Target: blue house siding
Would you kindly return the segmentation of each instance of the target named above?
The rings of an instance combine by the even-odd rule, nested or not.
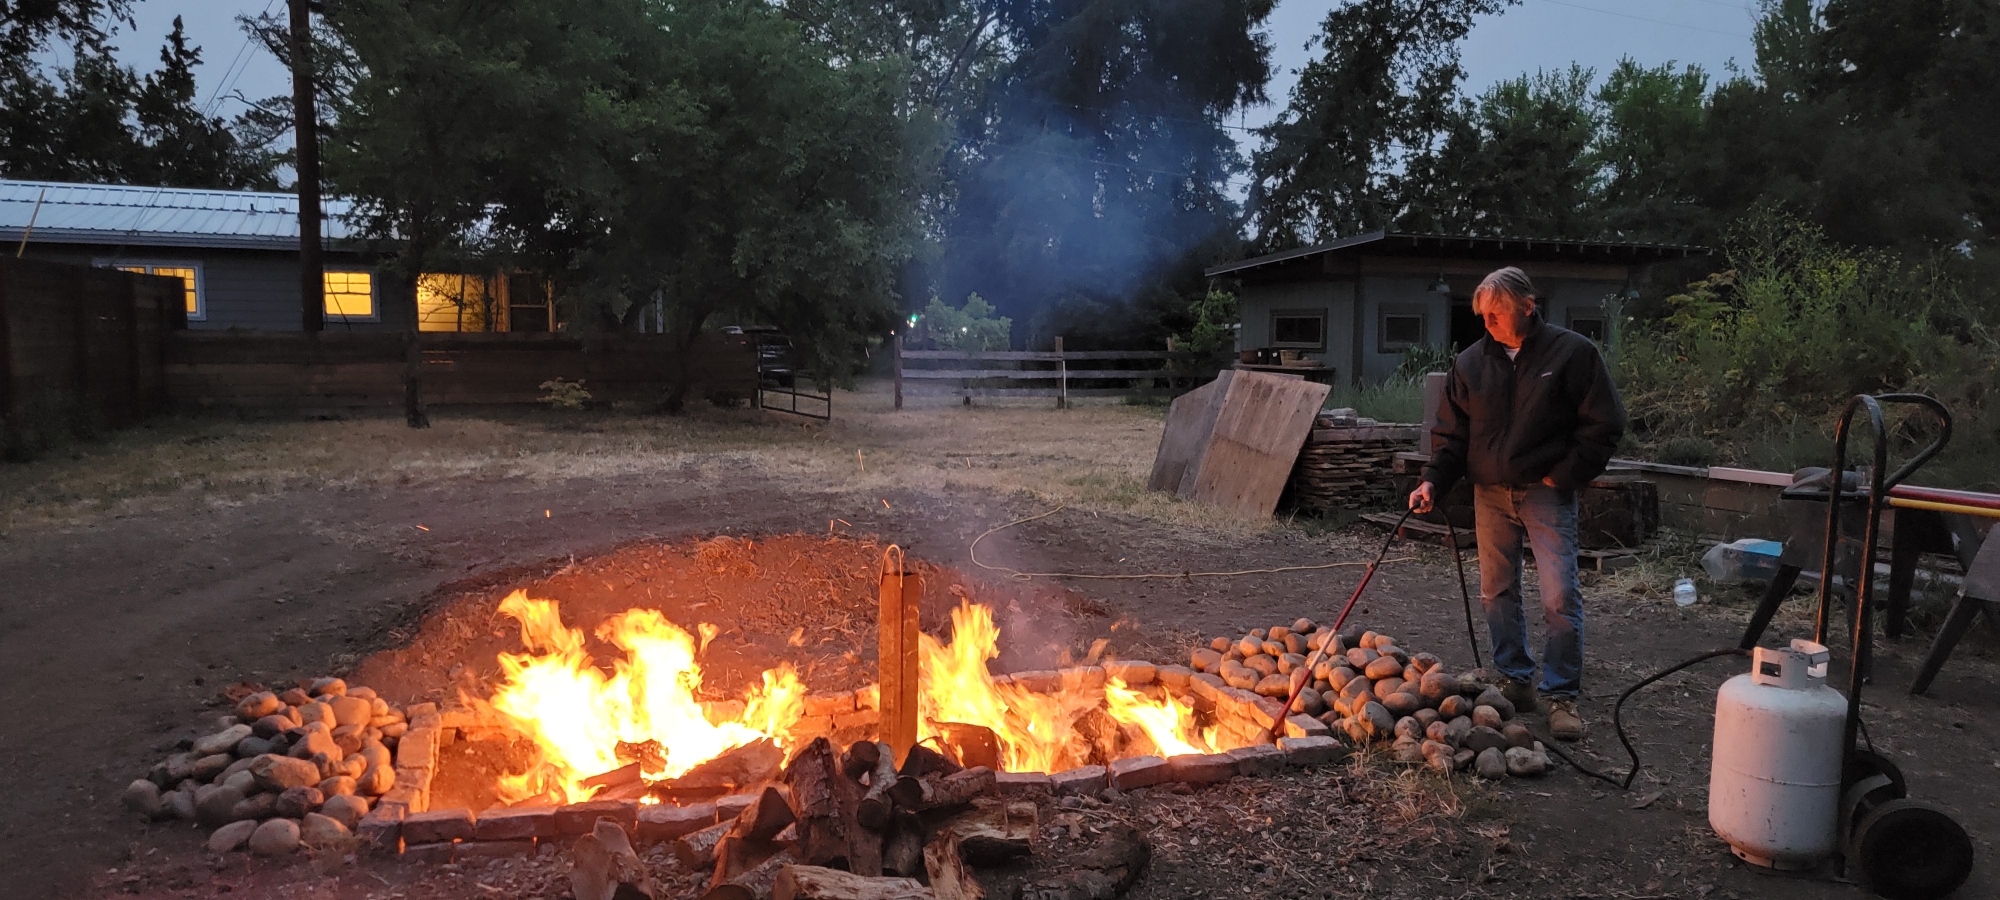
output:
[[[196,265],[203,309],[200,319],[190,316],[189,330],[222,330],[295,331],[301,328],[297,254],[288,252],[234,249],[110,246],[30,242],[26,257],[81,265],[188,264]],[[370,332],[408,330],[414,307],[408,298],[398,300],[392,287],[378,273],[373,281],[376,316],[374,322],[328,318],[324,327],[329,331]],[[328,252],[325,265],[329,271],[375,271],[365,258],[352,253]]]

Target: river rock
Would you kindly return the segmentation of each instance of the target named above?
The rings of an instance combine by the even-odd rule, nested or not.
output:
[[[1373,681],[1373,692],[1378,699],[1385,699],[1391,695],[1402,691],[1405,682],[1398,676],[1393,675]]]
[[[1438,670],[1434,669],[1423,674],[1419,680],[1419,694],[1432,703],[1440,703],[1447,697],[1454,696],[1456,692],[1454,684],[1450,676]]]
[[[231,813],[231,818],[235,820],[253,819],[258,820],[267,819],[276,815],[276,805],[280,795],[273,793],[256,793],[248,796],[233,807]]]
[[[1429,708],[1420,708],[1413,714],[1427,730],[1432,723],[1443,720],[1436,710]]]
[[[286,790],[279,794],[274,808],[276,815],[288,818],[301,818],[320,807],[324,799],[323,793],[314,787],[294,787]]]
[[[322,677],[311,682],[310,691],[315,697],[333,697],[345,695],[347,686],[343,679],[332,677]]]
[[[1410,664],[1416,666],[1420,672],[1426,674],[1438,668],[1442,661],[1430,652],[1421,652],[1411,656]]]
[[[1475,771],[1480,777],[1492,780],[1497,780],[1507,775],[1507,766],[1505,758],[1501,751],[1496,748],[1489,748],[1478,752],[1474,762]]]
[[[1462,695],[1455,694],[1442,698],[1437,707],[1441,717],[1447,720],[1469,715],[1475,707],[1470,700]]]
[[[1286,675],[1273,674],[1261,678],[1252,690],[1261,695],[1274,698],[1281,698],[1289,696],[1291,684]]]
[[[1410,764],[1421,764],[1425,762],[1421,747],[1422,741],[1413,737],[1398,737],[1392,744],[1391,753],[1398,762]]]
[[[308,813],[303,816],[299,829],[299,841],[305,845],[316,849],[336,847],[344,843],[351,835],[351,829],[344,823],[332,817],[318,813]]]
[[[307,724],[299,733],[298,737],[289,748],[288,755],[301,759],[307,759],[316,754],[324,753],[331,759],[337,761],[346,754],[335,742],[330,734],[331,728],[321,723],[313,722]]]
[[[293,707],[301,706],[311,701],[310,695],[300,688],[291,688],[278,694],[280,700],[288,706]]]
[[[1469,717],[1462,716],[1447,721],[1448,742],[1454,746],[1463,746],[1474,727]]]
[[[1233,647],[1244,659],[1262,654],[1262,637],[1245,637],[1237,642]]]
[[[249,770],[260,787],[272,791],[282,791],[296,787],[308,787],[316,784],[321,780],[319,768],[309,761],[287,756],[266,755],[255,759]]]
[[[231,788],[246,796],[258,791],[259,786],[253,773],[246,770],[242,770],[228,774],[219,781],[223,786]]]
[[[1545,773],[1549,767],[1547,756],[1530,749],[1519,747],[1512,747],[1505,751],[1505,764],[1508,774],[1519,777],[1536,777]]]
[[[1504,737],[1495,729],[1483,726],[1474,726],[1465,739],[1464,746],[1481,753],[1489,749],[1503,752],[1510,746]]]
[[[1235,642],[1225,637],[1216,637],[1209,643],[1209,648],[1217,652],[1218,654],[1226,652],[1233,646]]]
[[[316,700],[297,707],[300,719],[302,725],[325,724],[329,730],[337,723],[337,719],[333,714],[331,706],[320,700]]]
[[[1502,734],[1514,748],[1520,748],[1533,749],[1535,742],[1531,733],[1525,725],[1518,722],[1511,722],[1505,724],[1501,729]]]
[[[276,713],[284,708],[284,704],[271,691],[262,691],[247,696],[237,703],[236,713],[244,722],[251,722]]]
[[[1499,712],[1493,707],[1485,705],[1479,705],[1474,708],[1472,718],[1476,727],[1483,727],[1498,731],[1504,722]]]
[[[1395,725],[1395,717],[1380,703],[1371,701],[1364,705],[1359,716],[1367,723],[1368,733],[1371,740],[1385,739],[1392,735]]]
[[[338,696],[325,701],[332,711],[338,727],[352,725],[365,726],[374,715],[372,705],[368,699],[350,696]]]
[[[345,754],[358,752],[363,743],[367,726],[363,723],[353,725],[341,725],[334,728],[331,733],[331,737],[335,745]]]
[[[1191,654],[1191,665],[1197,672],[1211,672],[1219,667],[1222,659],[1221,653],[1213,649],[1195,649]]]
[[[1451,742],[1448,724],[1442,721],[1434,721],[1425,727],[1424,735],[1428,740],[1449,745]]]
[[[208,850],[214,853],[228,853],[242,848],[249,839],[251,835],[258,827],[258,823],[254,821],[236,821],[223,825],[211,834],[206,845]]]
[[[1284,654],[1278,657],[1279,673],[1288,675],[1303,666],[1306,660],[1303,655],[1293,651]]]
[[[197,790],[195,803],[196,809],[196,821],[205,827],[214,828],[236,820],[233,814],[237,804],[243,801],[244,795],[240,792],[227,787],[210,785]]]
[[[159,785],[148,779],[138,779],[129,784],[121,799],[127,809],[149,819],[160,817],[164,806],[163,796]]]
[[[323,796],[330,799],[335,796],[354,794],[357,788],[357,779],[351,776],[339,775],[329,778],[322,779],[316,787],[321,791]]]
[[[264,822],[252,832],[248,841],[250,852],[263,856],[278,856],[290,854],[297,850],[300,842],[300,829],[297,823],[289,819],[275,818]]]
[[[1297,706],[1300,711],[1310,716],[1318,716],[1326,710],[1326,704],[1320,692],[1312,688],[1307,688],[1300,692]]]
[[[1516,711],[1513,705],[1498,688],[1488,687],[1474,699],[1475,706],[1489,706],[1495,709],[1503,720],[1510,720],[1515,717]]]
[[[1273,657],[1262,655],[1252,657],[1246,657],[1243,663],[1245,667],[1256,671],[1260,677],[1278,674],[1278,660]]]
[[[369,809],[370,805],[366,799],[350,794],[328,796],[318,813],[334,820],[352,830]]]
[[[274,752],[275,743],[270,739],[253,736],[244,739],[237,744],[232,752],[238,760],[248,759]]]
[[[250,725],[237,724],[196,740],[191,750],[198,758],[221,754],[226,756],[236,744],[243,739],[252,736],[254,730]]]
[[[1441,773],[1451,773],[1455,768],[1455,752],[1449,745],[1433,740],[1424,740],[1419,747],[1425,764],[1430,768]]]
[[[1225,669],[1221,674],[1225,684],[1230,687],[1246,690],[1254,690],[1262,679],[1261,675],[1254,670],[1239,665],[1233,668]]]
[[[1394,734],[1397,739],[1407,738],[1422,739],[1423,733],[1416,719],[1407,715],[1395,721]]]
[[[181,821],[193,821],[196,815],[193,791],[176,790],[163,793],[163,811],[166,817]]]
[[[1286,636],[1283,641],[1289,653],[1302,655],[1315,649],[1309,645],[1307,636],[1296,633],[1291,633]]]
[[[1469,769],[1475,761],[1477,755],[1471,749],[1461,748],[1454,752],[1454,770],[1463,771]]]
[[[1399,691],[1382,700],[1383,704],[1393,714],[1401,716],[1409,716],[1422,709],[1422,699],[1415,694],[1405,691]]]
[[[257,719],[252,725],[254,736],[268,739],[276,737],[302,723],[294,721],[291,717],[280,714],[274,714]]]
[[[392,765],[392,758],[388,749],[378,741],[365,742],[359,750],[359,758],[365,761],[366,766],[385,765]]]
[[[1364,647],[1355,647],[1347,651],[1346,658],[1349,664],[1358,671],[1363,671],[1380,656],[1374,650]]]
[[[228,752],[199,757],[192,764],[189,777],[199,782],[212,781],[223,773],[235,759]]]
[[[385,793],[395,784],[395,774],[392,768],[382,766],[369,767],[356,784],[356,792],[368,796],[378,796]]]
[[[1383,657],[1379,656],[1364,666],[1363,674],[1372,679],[1381,679],[1393,676],[1400,676],[1403,670],[1403,666],[1390,657]]]

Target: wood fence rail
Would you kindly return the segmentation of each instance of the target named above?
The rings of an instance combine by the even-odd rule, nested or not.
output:
[[[900,335],[895,340],[895,408],[901,409],[906,388],[916,388],[917,392],[958,396],[969,406],[974,397],[1053,397],[1059,409],[1067,406],[1070,397],[1175,395],[1213,378],[1225,362],[1213,354],[1171,350],[1107,350],[1065,351],[1060,337],[1052,351],[907,350]],[[1093,386],[1071,387],[1072,381]],[[1156,361],[1154,366],[1137,365]]]

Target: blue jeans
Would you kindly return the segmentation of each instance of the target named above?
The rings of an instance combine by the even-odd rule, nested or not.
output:
[[[1575,699],[1580,690],[1583,656],[1583,611],[1577,567],[1577,493],[1546,486],[1474,485],[1474,503],[1482,602],[1488,623],[1495,666],[1506,678],[1532,683],[1536,663],[1528,650],[1521,575],[1523,538],[1531,546],[1536,561],[1544,618],[1543,674],[1538,691],[1551,699]]]

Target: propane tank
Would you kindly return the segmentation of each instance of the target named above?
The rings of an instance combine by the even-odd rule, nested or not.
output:
[[[1787,649],[1754,648],[1752,671],[1728,679],[1717,695],[1708,807],[1711,827],[1746,862],[1778,869],[1809,869],[1835,850],[1844,753],[1842,747],[1846,709],[1845,697],[1824,682],[1830,654],[1825,646],[1796,638]]]

